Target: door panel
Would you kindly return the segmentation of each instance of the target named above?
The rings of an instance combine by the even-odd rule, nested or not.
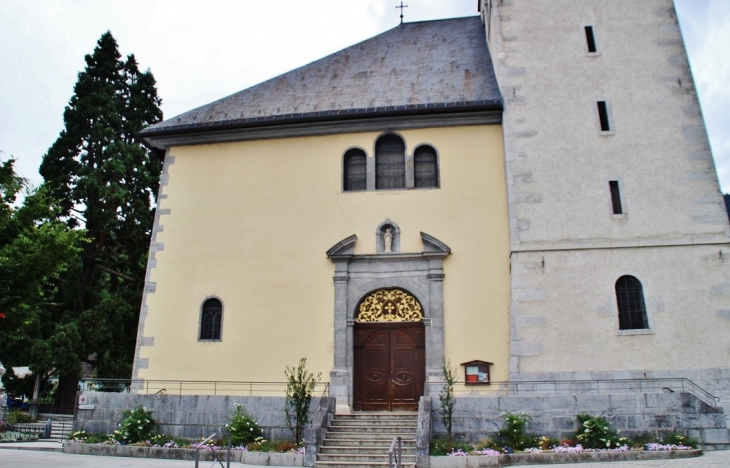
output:
[[[354,409],[366,411],[381,410],[417,410],[418,401],[423,392],[425,376],[425,342],[422,322],[390,323],[379,324],[356,324],[354,358]]]

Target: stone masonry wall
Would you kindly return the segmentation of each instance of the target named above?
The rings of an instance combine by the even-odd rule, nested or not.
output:
[[[158,424],[158,431],[165,434],[190,438],[208,437],[226,423],[237,402],[241,404],[246,412],[256,421],[264,431],[265,437],[271,439],[291,439],[291,433],[286,426],[284,409],[285,399],[281,397],[249,396],[251,397],[203,395],[146,395],[122,393],[81,392],[85,404],[94,405],[94,409],[78,409],[74,430],[84,430],[88,433],[112,433],[123,418],[123,411],[141,405],[147,409],[153,411],[152,415]],[[312,410],[317,409],[319,398],[313,398],[311,406]]]
[[[506,412],[520,413],[524,412],[533,418],[527,432],[539,435],[546,435],[559,438],[572,436],[576,430],[575,415],[583,413],[605,417],[615,429],[620,430],[622,435],[630,436],[648,432],[656,435],[673,432],[683,433],[701,440],[706,449],[721,448],[730,448],[730,441],[722,408],[711,407],[690,393],[660,393],[654,394],[559,395],[545,396],[469,397],[456,397],[453,425],[453,433],[458,438],[470,441],[476,441],[493,436],[501,427],[502,415]],[[445,430],[439,413],[440,405],[438,399],[434,399],[432,412],[433,436],[445,436]]]

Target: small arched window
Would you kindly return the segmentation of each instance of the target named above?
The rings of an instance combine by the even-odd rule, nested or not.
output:
[[[343,181],[343,187],[344,191],[349,191],[366,190],[367,186],[366,177],[367,173],[366,166],[366,157],[365,152],[359,149],[350,149],[344,154]]]
[[[200,322],[200,329],[199,340],[212,341],[217,341],[221,340],[222,312],[222,304],[220,300],[214,298],[210,298],[203,303]]]
[[[389,134],[381,137],[377,140],[375,147],[375,170],[376,174],[375,189],[405,189],[405,144],[402,138],[396,135]]]
[[[414,188],[438,188],[439,182],[436,150],[428,145],[421,145],[416,150],[414,154]]]
[[[619,316],[619,330],[640,329],[648,329],[648,323],[642,285],[640,281],[635,277],[626,275],[619,278],[616,282],[615,286]]]

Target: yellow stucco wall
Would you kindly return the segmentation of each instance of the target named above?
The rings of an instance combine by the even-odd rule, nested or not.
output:
[[[495,125],[410,130],[402,132],[409,154],[419,143],[431,143],[439,152],[441,189],[342,193],[341,186],[341,158],[346,148],[361,146],[371,158],[378,132],[267,140],[171,148],[174,161],[169,167],[169,184],[164,189],[160,207],[172,211],[159,219],[163,229],[156,238],[165,245],[150,276],[157,292],[148,295],[144,336],[154,337],[154,346],[142,346],[140,357],[149,359],[148,369],[140,369],[139,378],[156,379],[259,381],[284,381],[284,365],[295,365],[300,357],[308,357],[308,369],[321,373],[325,382],[333,365],[333,266],[324,253],[340,240],[354,233],[358,237],[355,254],[375,253],[375,228],[388,217],[401,227],[401,252],[422,252],[419,232],[426,232],[450,246],[453,253],[444,261],[445,333],[446,356],[455,365],[475,358],[494,362],[492,380],[507,380],[509,353],[509,252],[508,223],[501,126]],[[200,306],[207,296],[218,296],[224,304],[222,342],[197,342]]]

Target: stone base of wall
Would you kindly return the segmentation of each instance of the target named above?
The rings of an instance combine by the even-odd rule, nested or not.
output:
[[[553,454],[549,453],[521,454],[493,456],[441,457],[430,457],[430,468],[471,468],[516,466],[600,462],[650,460],[681,459],[695,457],[702,455],[702,450],[687,450],[689,451],[625,452],[588,452],[568,454]]]
[[[655,379],[686,378],[716,397],[720,399],[718,405],[724,408],[726,420],[730,420],[730,367],[719,367],[715,368],[670,370],[603,371],[557,372],[531,373],[510,373],[510,382],[529,381],[561,381],[580,380],[584,381],[599,380],[634,379]]]
[[[74,429],[84,430],[88,433],[112,433],[123,419],[123,411],[128,410],[140,405],[153,412],[152,416],[157,422],[157,431],[164,434],[194,439],[204,438],[219,432],[221,427],[226,424],[237,403],[241,404],[243,408],[262,428],[267,439],[292,439],[292,434],[286,425],[284,407],[285,397],[252,397],[204,395],[152,395],[121,393],[82,392],[80,398],[94,409],[78,409]],[[313,398],[311,408],[317,408],[319,398]]]
[[[557,438],[570,437],[576,432],[575,415],[583,413],[605,417],[615,429],[620,430],[622,436],[632,436],[647,433],[657,436],[673,432],[680,433],[699,439],[708,450],[730,448],[730,441],[723,408],[709,406],[690,393],[660,393],[656,394],[617,394],[597,395],[591,394],[530,396],[480,397],[456,397],[453,420],[453,433],[458,438],[473,442],[495,436],[502,424],[502,414],[506,412],[525,413],[532,417],[528,432],[538,435],[545,435]],[[440,403],[435,399],[432,414],[434,436],[445,436],[446,432],[439,413]]]
[[[105,445],[78,443],[64,443],[62,452],[70,454],[143,458],[190,460],[195,460],[195,449],[173,449],[157,447],[149,447]],[[231,451],[231,461],[251,465],[292,467],[303,466],[304,456],[300,454],[286,453],[247,452]],[[211,450],[201,450],[199,460],[204,461],[214,461],[214,455]],[[219,451],[219,459],[226,460],[226,451]]]

